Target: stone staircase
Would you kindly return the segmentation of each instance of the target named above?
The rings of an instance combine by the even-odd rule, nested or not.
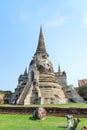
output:
[[[38,91],[36,87],[35,88],[34,87],[32,91],[31,104],[38,104]]]
[[[64,87],[63,90],[65,94],[66,98],[70,101],[69,102],[79,103],[77,102],[81,103],[79,102],[84,102],[84,99],[76,92],[75,88],[71,89],[73,88]]]
[[[31,85],[28,81],[22,92],[17,101],[18,106],[19,105],[23,105],[24,104],[24,100],[26,96],[29,91],[30,87],[31,89]]]
[[[40,86],[36,86],[32,84],[34,83],[31,83],[31,86],[26,96],[24,101],[24,105],[35,104],[40,104],[41,102],[41,93],[39,87]]]

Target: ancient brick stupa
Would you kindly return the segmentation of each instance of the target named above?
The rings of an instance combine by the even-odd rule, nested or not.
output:
[[[43,35],[42,28],[40,28],[40,31],[38,43],[36,51],[30,63],[29,68],[27,73],[27,68],[24,73],[24,74],[19,76],[18,83],[18,85],[16,89],[15,90],[14,94],[12,98],[12,102],[16,104],[22,104],[26,105],[31,104],[51,104],[66,103],[67,99],[66,99],[61,85],[59,85],[58,81],[54,72],[52,63],[50,62],[48,58],[49,56],[46,50],[44,39]]]

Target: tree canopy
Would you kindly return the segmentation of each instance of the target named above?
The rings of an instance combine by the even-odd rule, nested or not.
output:
[[[81,96],[85,99],[87,100],[87,84],[84,85],[78,88],[78,92],[80,96]]]

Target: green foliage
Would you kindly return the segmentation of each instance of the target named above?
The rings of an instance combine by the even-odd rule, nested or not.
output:
[[[4,91],[0,90],[0,93],[4,94]]]
[[[83,97],[84,98],[86,98],[87,96],[87,84],[84,85],[78,88],[78,91],[79,95]]]
[[[71,83],[70,85],[66,86],[72,89],[74,89],[74,87]]]
[[[34,120],[31,115],[16,115],[4,114],[0,114],[0,130],[66,130],[67,122],[65,117],[61,117],[49,116],[44,120],[40,121],[41,120]],[[82,125],[86,125],[87,119],[85,118],[81,118],[81,121],[78,126],[78,130],[82,130],[80,129],[84,126]]]

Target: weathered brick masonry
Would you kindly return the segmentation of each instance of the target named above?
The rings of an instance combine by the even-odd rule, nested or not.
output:
[[[70,108],[72,107],[68,108],[54,107],[43,107],[46,109],[47,113],[47,115],[56,116],[61,116],[65,117],[67,113],[68,114],[71,114],[76,117],[87,117],[87,108]],[[27,114],[31,115],[33,112],[37,107],[35,106],[31,107],[30,105],[30,107],[22,106],[0,106],[0,114]]]

